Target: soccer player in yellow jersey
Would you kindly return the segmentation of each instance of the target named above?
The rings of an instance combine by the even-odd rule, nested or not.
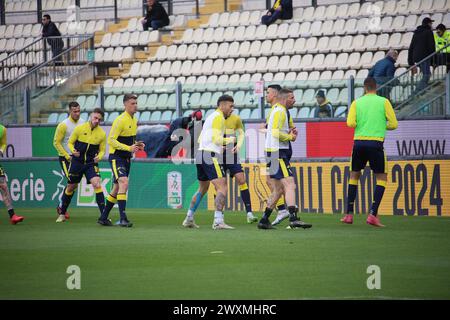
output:
[[[114,177],[114,184],[112,189],[107,198],[106,206],[98,220],[99,224],[105,226],[112,226],[108,218],[110,212],[115,203],[118,203],[120,215],[120,220],[118,225],[122,227],[132,227],[133,224],[128,220],[126,213],[126,205],[128,186],[128,178],[131,167],[131,159],[134,153],[140,150],[143,150],[145,146],[143,142],[136,142],[137,126],[137,120],[134,116],[137,111],[137,96],[133,94],[125,94],[123,100],[125,111],[114,120],[108,139],[109,149],[109,160]]]
[[[232,114],[227,118],[225,120],[225,138],[232,137],[237,141],[233,144],[224,145],[223,154],[223,164],[224,172],[230,171],[231,177],[235,177],[240,189],[241,197],[247,213],[247,222],[252,223],[257,221],[257,218],[253,215],[252,211],[250,194],[246,180],[246,177],[239,159],[239,151],[241,148],[245,138],[244,127],[241,119],[237,114]],[[207,190],[202,190],[205,192],[203,193],[199,191],[193,196],[185,221],[183,222],[183,226],[188,227],[194,227],[192,218],[194,213],[198,207],[202,198]]]
[[[277,105],[278,97],[279,93],[282,89],[281,85],[276,84],[272,84],[267,87],[266,94],[266,101],[272,106],[269,112],[266,116],[266,123],[262,125],[262,131],[266,131],[271,112],[274,110]],[[272,223],[272,225],[276,225],[280,223],[284,220],[289,217],[289,212],[287,211],[284,199],[284,196],[281,196],[277,202],[276,207],[278,211],[277,217]],[[273,180],[270,175],[266,175],[266,182],[269,187],[269,191],[273,192]],[[289,115],[289,124],[290,128],[294,128],[293,120]]]
[[[218,99],[216,111],[206,118],[199,140],[200,144],[196,157],[197,176],[199,183],[199,187],[198,191],[191,201],[191,208],[199,203],[201,199],[201,195],[204,195],[208,190],[210,183],[212,183],[216,189],[214,221],[212,227],[214,230],[223,229],[235,229],[225,223],[223,212],[225,205],[227,194],[227,183],[222,162],[222,155],[224,146],[235,143],[236,137],[224,137],[225,133],[225,119],[231,115],[234,105],[234,101],[232,97],[228,95],[223,95]],[[194,221],[194,210],[190,210],[186,218],[183,223],[183,227],[198,228]]]
[[[104,112],[99,108],[95,108],[90,115],[89,121],[76,127],[70,137],[68,142],[68,146],[72,156],[68,171],[68,183],[66,187],[61,200],[60,213],[56,222],[62,222],[66,221],[65,214],[77,185],[81,180],[84,175],[89,183],[92,184],[96,194],[96,201],[100,211],[103,211],[105,204],[103,192],[101,185],[101,181],[99,173],[98,162],[104,157],[106,146],[106,133],[99,125],[103,118]]]
[[[59,157],[59,162],[62,170],[66,178],[69,179],[68,174],[68,170],[70,163],[71,158],[70,151],[68,145],[69,138],[77,125],[82,124],[86,121],[80,118],[80,108],[79,104],[75,101],[69,103],[69,115],[66,119],[59,123],[56,129],[54,137],[53,144],[58,153]],[[60,203],[57,208],[58,217],[61,213],[60,208],[62,204]],[[65,213],[66,219],[69,219],[69,214],[68,212]]]
[[[378,208],[382,199],[387,181],[387,174],[388,170],[386,157],[383,146],[385,137],[386,130],[395,130],[398,126],[398,122],[396,118],[395,113],[389,100],[376,94],[377,85],[374,78],[369,77],[364,80],[365,95],[353,101],[350,107],[347,119],[347,125],[352,128],[355,128],[354,139],[354,144],[352,152],[350,178],[348,188],[348,204],[345,217],[340,221],[349,224],[353,224],[353,218],[354,204],[357,194],[358,182],[362,172],[368,161],[371,169],[375,174],[376,178],[376,186],[374,191],[373,202],[366,223],[378,227],[385,227],[380,222],[377,216],[378,212]]]
[[[10,218],[10,222],[14,225],[24,220],[24,217],[16,215],[14,209],[12,205],[12,201],[9,190],[6,180],[6,174],[0,163],[0,192],[3,198],[3,201],[8,211]],[[7,128],[0,124],[0,157],[3,157],[7,146]]]
[[[313,225],[301,221],[297,216],[298,208],[295,202],[295,193],[296,187],[292,171],[290,165],[290,160],[292,153],[290,142],[296,140],[298,133],[295,128],[290,128],[289,124],[287,108],[287,101],[292,91],[288,89],[282,89],[279,93],[277,106],[272,111],[269,118],[265,145],[267,160],[267,167],[272,178],[273,190],[268,200],[264,215],[258,224],[258,229],[272,229],[274,228],[270,222],[269,218],[279,198],[284,194],[286,203],[288,205],[290,228],[309,228]]]

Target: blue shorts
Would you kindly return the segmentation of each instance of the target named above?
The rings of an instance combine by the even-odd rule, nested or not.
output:
[[[267,158],[267,162],[266,166],[270,176],[270,178],[278,180],[289,177],[293,175],[290,164],[290,157],[283,152],[276,154],[270,153],[272,152],[267,152],[266,156]]]
[[[82,179],[83,175],[85,176],[88,184],[89,184],[91,179],[95,177],[100,177],[98,164],[92,163],[85,164],[75,160],[72,160],[69,165],[68,174],[69,174],[68,179],[69,183],[73,184],[77,184],[80,183],[81,179]]]
[[[110,165],[113,173],[114,179],[114,183],[117,183],[119,178],[122,177],[128,177],[130,173],[131,164],[131,160],[130,158],[126,158],[115,156],[117,155],[110,154],[109,159]]]
[[[363,170],[366,166],[368,161],[370,166],[374,173],[387,173],[387,161],[386,156],[384,151],[383,142],[379,141],[369,140],[355,140],[352,153],[351,164],[351,171],[355,171],[357,172]]]
[[[62,169],[65,176],[69,181],[69,173],[70,161],[68,161],[65,157],[61,156],[59,156],[59,161],[61,168]]]
[[[211,181],[215,179],[225,177],[225,174],[223,166],[220,162],[217,156],[214,152],[199,150],[197,153],[196,157],[197,179],[200,181]]]

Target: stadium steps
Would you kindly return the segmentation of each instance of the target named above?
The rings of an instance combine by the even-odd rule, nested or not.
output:
[[[422,93],[415,95],[411,95],[408,100],[405,101],[400,105],[396,108],[399,119],[400,118],[406,117],[417,112],[427,106],[430,110],[435,104],[439,105],[439,99],[436,104],[432,102],[438,97],[442,96],[443,92],[445,96],[445,81],[433,81]]]
[[[199,8],[199,11],[200,15],[209,15],[213,13],[221,12],[225,12],[224,4],[222,0],[205,0],[205,4]],[[239,10],[243,7],[240,0],[228,0],[228,8],[227,6],[228,11],[232,11]],[[196,12],[196,8],[193,8],[192,12],[195,14]]]

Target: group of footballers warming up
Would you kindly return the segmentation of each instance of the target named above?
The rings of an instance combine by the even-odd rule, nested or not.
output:
[[[199,147],[195,156],[199,188],[192,198],[189,209],[182,225],[187,228],[199,228],[193,217],[203,197],[208,192],[211,182],[215,188],[213,229],[235,229],[224,222],[224,211],[227,195],[226,172],[236,179],[247,214],[247,223],[257,222],[258,229],[276,229],[273,227],[289,217],[288,229],[311,228],[312,225],[301,220],[298,215],[298,206],[296,202],[296,185],[290,165],[292,154],[292,142],[296,141],[298,134],[289,111],[295,105],[295,97],[292,90],[276,85],[269,85],[266,92],[266,100],[272,106],[260,130],[265,133],[266,177],[270,192],[262,218],[258,221],[252,211],[249,190],[245,174],[239,160],[239,152],[245,137],[243,124],[239,116],[233,113],[234,103],[233,96],[223,95],[217,100],[217,109],[206,118],[199,139]],[[80,118],[80,107],[76,101],[69,104],[69,116],[57,126],[54,138],[54,146],[58,152],[60,165],[67,179],[67,183],[57,209],[58,216],[56,222],[63,222],[69,219],[68,209],[73,195],[83,176],[93,186],[100,214],[97,223],[102,226],[114,226],[108,214],[117,202],[119,208],[120,218],[115,224],[123,227],[132,227],[132,222],[127,218],[126,207],[128,181],[131,165],[130,161],[134,153],[145,148],[144,142],[136,141],[137,120],[134,116],[137,111],[137,95],[127,94],[123,97],[124,112],[114,120],[108,138],[100,124],[104,116],[103,110],[99,108],[94,109],[86,122]],[[367,78],[364,82],[365,94],[350,105],[347,121],[347,126],[355,128],[346,213],[341,221],[347,224],[353,224],[354,204],[361,172],[368,162],[376,177],[376,186],[371,209],[366,221],[370,225],[383,227],[377,215],[387,181],[387,163],[383,146],[386,130],[397,129],[398,123],[389,100],[376,94],[377,85],[373,78]],[[98,164],[105,154],[107,138],[109,146],[109,161],[114,177],[114,184],[105,201],[100,177]],[[6,181],[6,174],[0,165],[0,191],[9,214],[11,223],[16,224],[25,219],[15,214]],[[0,157],[6,151],[6,128],[0,125]],[[277,217],[271,223],[270,216],[276,207],[278,211]]]

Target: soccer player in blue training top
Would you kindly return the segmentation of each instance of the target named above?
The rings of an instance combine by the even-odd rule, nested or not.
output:
[[[366,223],[378,227],[385,227],[380,222],[377,216],[379,206],[382,199],[387,181],[387,161],[383,146],[386,130],[394,130],[399,126],[396,118],[395,113],[389,100],[376,94],[377,85],[374,78],[369,77],[364,80],[365,95],[352,102],[347,119],[347,126],[355,128],[354,137],[354,143],[351,160],[351,170],[347,196],[348,194],[346,215],[340,220],[348,225],[353,223],[354,204],[357,194],[358,181],[368,161],[371,169],[375,174],[376,178],[376,187],[374,191],[373,202]]]
[[[235,229],[225,223],[223,212],[225,205],[227,194],[227,184],[221,157],[224,146],[236,143],[236,137],[224,137],[225,133],[225,119],[231,115],[234,105],[234,101],[232,97],[228,95],[222,95],[217,102],[218,107],[205,121],[201,134],[199,138],[200,144],[196,157],[197,176],[199,183],[199,189],[192,199],[190,209],[186,218],[183,223],[183,227],[198,228],[194,221],[194,213],[200,202],[201,198],[208,190],[211,181],[216,189],[214,221],[212,227],[214,230],[223,229]]]
[[[10,222],[14,225],[24,220],[24,217],[16,215],[14,209],[12,205],[12,201],[6,180],[6,174],[0,163],[0,191],[3,198],[3,201],[8,211],[10,218]],[[0,157],[3,157],[7,146],[7,128],[0,124]]]
[[[291,99],[292,90],[287,89],[283,89],[279,92],[277,105],[271,112],[268,123],[267,133],[265,146],[267,158],[267,166],[271,179],[272,177],[273,190],[268,200],[266,209],[262,218],[258,224],[258,229],[274,229],[274,226],[270,223],[269,218],[280,197],[284,194],[289,213],[289,228],[309,228],[313,225],[302,221],[297,217],[298,209],[295,203],[295,191],[296,187],[289,161],[290,161],[292,150],[289,143],[296,140],[298,133],[297,128],[290,128],[289,123],[289,118],[287,109],[288,99]]]
[[[66,119],[59,123],[56,129],[54,137],[53,144],[58,153],[60,166],[67,180],[69,179],[68,173],[68,169],[70,164],[71,157],[70,152],[68,145],[68,141],[76,126],[86,122],[80,117],[80,105],[75,101],[69,103],[69,115]],[[62,203],[60,202],[56,209],[58,217],[61,213],[61,209]],[[69,219],[69,214],[66,210],[65,215],[66,219]]]
[[[96,195],[96,201],[100,211],[103,211],[105,204],[103,191],[101,185],[98,163],[104,156],[106,147],[106,133],[99,125],[105,115],[101,108],[96,108],[91,112],[89,121],[76,127],[70,137],[68,143],[68,147],[72,156],[68,171],[68,183],[63,194],[61,201],[60,213],[56,221],[57,223],[66,221],[65,213],[71,201],[74,191],[84,175],[86,179],[94,188]]]
[[[122,227],[132,227],[133,223],[129,221],[125,211],[126,205],[128,186],[128,178],[131,166],[131,159],[134,153],[145,148],[144,142],[136,142],[137,126],[137,120],[134,116],[137,111],[137,96],[133,94],[125,94],[123,100],[125,111],[114,120],[108,139],[109,149],[109,159],[114,177],[114,184],[112,189],[107,198],[106,206],[97,222],[103,226],[110,226],[112,225],[108,218],[110,212],[115,203],[118,203],[120,216],[120,220],[118,224]]]

